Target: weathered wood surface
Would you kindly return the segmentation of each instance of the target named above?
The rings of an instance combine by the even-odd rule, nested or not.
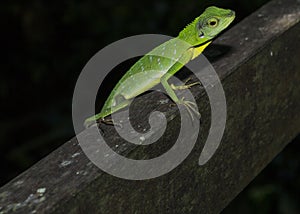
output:
[[[226,94],[228,115],[226,130],[220,146],[217,151],[208,163],[200,167],[198,161],[209,127],[210,110],[208,100],[203,91],[196,87],[192,89],[201,110],[203,120],[201,132],[195,147],[192,152],[184,162],[171,172],[158,178],[141,181],[135,181],[120,179],[103,172],[93,165],[82,152],[75,137],[0,189],[0,213],[218,213],[293,139],[300,131],[300,2],[296,0],[274,0],[266,5],[222,35],[215,43],[230,46],[229,52],[218,59],[213,64],[221,79]],[[167,150],[176,136],[177,127],[179,123],[178,113],[174,107],[170,109],[168,104],[159,104],[158,99],[164,100],[167,96],[149,93],[147,106],[141,99],[136,99],[136,107],[131,111],[141,111],[133,115],[134,126],[140,129],[145,128],[136,126],[142,121],[136,116],[149,112],[154,108],[162,111],[166,111],[169,119],[168,130],[160,141],[148,148],[128,145],[115,134],[111,127],[102,127],[111,144],[119,145],[117,150],[121,153],[136,158],[147,158],[156,156]],[[98,139],[89,134],[91,130],[86,130],[81,135],[88,141],[93,142]]]

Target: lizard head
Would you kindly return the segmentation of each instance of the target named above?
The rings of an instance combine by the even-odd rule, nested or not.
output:
[[[179,38],[189,43],[193,46],[196,46],[211,40],[221,32],[228,27],[230,23],[234,20],[235,16],[235,12],[228,9],[224,9],[213,6],[209,7],[198,17],[182,31],[179,33]]]
[[[218,8],[213,6],[212,7],[208,7],[201,16],[200,16],[196,26],[198,33],[199,38],[207,38],[208,40],[212,39],[218,34],[229,26],[230,23],[234,20],[235,16],[235,12],[231,10]]]

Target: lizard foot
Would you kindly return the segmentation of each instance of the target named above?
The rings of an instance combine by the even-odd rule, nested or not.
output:
[[[194,115],[195,113],[197,117],[200,118],[201,116],[201,115],[197,109],[197,104],[193,102],[185,100],[184,99],[186,98],[182,97],[178,103],[183,105],[187,110],[192,120],[194,120]]]

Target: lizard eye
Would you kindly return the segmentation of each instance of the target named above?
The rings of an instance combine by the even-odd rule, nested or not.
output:
[[[209,27],[216,27],[218,24],[218,20],[216,18],[213,18],[209,19],[207,23]]]

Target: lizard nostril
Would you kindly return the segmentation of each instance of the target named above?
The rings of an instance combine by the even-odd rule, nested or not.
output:
[[[234,11],[230,11],[230,13],[226,16],[230,17],[235,16],[235,12]]]

